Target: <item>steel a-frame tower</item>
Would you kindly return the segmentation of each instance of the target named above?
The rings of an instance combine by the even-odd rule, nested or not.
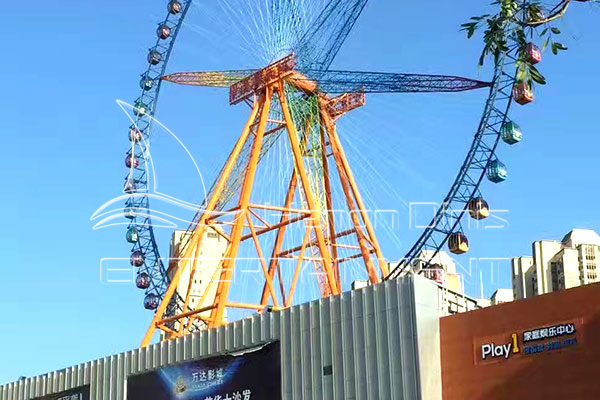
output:
[[[223,325],[226,308],[237,308],[261,311],[268,307],[275,311],[292,305],[302,263],[313,263],[321,296],[338,295],[341,291],[340,270],[347,261],[360,260],[371,283],[377,283],[389,273],[375,235],[374,229],[337,133],[335,120],[345,113],[364,104],[364,93],[346,93],[333,98],[319,91],[318,85],[295,70],[295,57],[291,55],[230,86],[230,102],[234,104],[244,101],[251,106],[252,111],[236,143],[191,228],[191,235],[171,273],[171,282],[142,342],[142,346],[147,346],[158,328],[169,338],[183,336],[201,325],[210,328]],[[280,135],[279,140],[286,140],[294,164],[285,195],[280,205],[253,203],[253,189],[269,182],[256,182],[256,176],[267,139],[272,135]],[[178,283],[189,270],[190,279],[201,266],[199,255],[204,235],[209,228],[227,241],[226,252],[198,304],[190,305],[190,284],[184,297],[176,293]],[[256,301],[248,304],[230,300],[232,280],[240,247],[245,241],[254,246],[264,281],[256,290]],[[333,210],[332,187],[341,188],[350,228],[342,231],[336,224],[336,214]],[[283,247],[287,233],[294,224],[302,227],[303,236],[296,246]],[[260,216],[263,211],[278,212],[278,221],[272,222]],[[295,267],[284,271],[280,262],[284,258],[294,260]],[[307,158],[318,161],[319,169],[307,165]],[[291,276],[287,288],[282,277],[285,272]],[[271,235],[267,244],[261,242],[262,235]],[[211,296],[207,295],[214,284],[216,288]],[[174,308],[177,296],[182,304]],[[348,238],[353,238],[353,243],[348,245]]]

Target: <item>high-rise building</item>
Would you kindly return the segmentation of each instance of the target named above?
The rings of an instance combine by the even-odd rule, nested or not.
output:
[[[189,305],[192,309],[198,308],[204,295],[204,306],[213,302],[216,292],[219,277],[215,275],[222,259],[227,246],[227,241],[213,229],[210,228],[205,231],[200,250],[198,254],[199,259],[194,275],[190,277],[191,267],[191,262],[187,263],[175,292],[184,300],[189,286],[190,294]],[[183,261],[177,257],[183,253],[182,248],[186,245],[191,234],[184,230],[174,230],[170,245],[170,251],[169,268],[168,273],[170,277],[174,274],[177,265]],[[210,310],[199,315],[209,316]]]
[[[600,270],[600,237],[595,231],[586,229],[572,229],[561,241],[551,240],[542,240],[532,243],[533,258],[527,256],[512,258],[512,266],[513,289],[515,298],[524,298],[600,281],[598,274]]]
[[[533,279],[535,272],[533,257],[529,256],[522,256],[513,258],[512,259],[513,294],[515,299],[519,299],[532,296],[533,294]]]

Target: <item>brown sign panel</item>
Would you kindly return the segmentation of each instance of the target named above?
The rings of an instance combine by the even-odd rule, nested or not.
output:
[[[600,399],[600,381],[597,377],[600,357],[600,345],[596,339],[600,336],[600,284],[585,286],[442,318],[440,322],[443,400],[482,399]]]

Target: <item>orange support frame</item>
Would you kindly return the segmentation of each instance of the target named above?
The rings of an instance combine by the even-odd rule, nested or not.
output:
[[[267,307],[282,309],[292,305],[302,267],[306,261],[314,264],[322,297],[341,293],[340,266],[343,262],[361,256],[371,283],[379,282],[388,272],[372,226],[335,129],[335,119],[339,117],[342,103],[351,108],[360,103],[361,95],[330,99],[322,93],[307,93],[306,86],[312,82],[304,80],[299,87],[296,73],[291,73],[284,67],[280,77],[273,76],[275,69],[270,68],[266,84],[257,86],[251,114],[218,179],[197,225],[178,263],[173,268],[171,282],[155,314],[142,342],[142,347],[149,344],[158,328],[165,332],[168,339],[185,335],[192,329],[194,321],[201,320],[208,329],[224,324],[225,309],[232,308],[262,311]],[[278,128],[287,132],[281,139],[286,138],[292,153],[294,167],[282,206],[251,203],[258,165],[265,136],[275,131],[267,129],[268,124],[281,124]],[[322,185],[327,210],[318,209],[319,202],[313,192],[305,161],[308,151],[294,124],[287,97],[287,90],[297,90],[309,96],[318,96],[319,120],[320,161],[323,167]],[[200,300],[192,309],[190,305],[190,284],[183,300],[182,309],[174,315],[166,315],[167,307],[172,301],[185,270],[191,259],[190,282],[200,265],[198,257],[207,225],[227,239],[225,254]],[[232,280],[241,243],[249,239],[253,243],[265,281],[257,293],[256,304],[232,301],[230,297]],[[238,190],[237,204],[229,211],[237,213],[233,221],[220,221],[221,215],[216,214],[219,201],[228,190],[227,183],[244,148],[250,146],[251,150],[245,165],[243,181]],[[352,229],[336,233],[332,197],[333,177],[338,175],[352,223]],[[288,225],[304,223],[302,243],[289,250],[282,250]],[[285,289],[280,262],[281,257],[296,259],[289,287]],[[257,214],[256,210],[269,210],[281,212],[279,222],[271,224]],[[266,258],[258,237],[274,230],[274,239],[267,252],[270,258]],[[281,122],[270,118],[273,100],[278,102]],[[338,249],[356,249],[360,254],[339,258]],[[337,239],[356,235],[356,245],[340,244]],[[301,193],[303,207],[292,208],[296,192]],[[208,299],[207,292],[217,284],[214,299]],[[312,128],[308,120],[304,129],[304,136]],[[279,281],[279,298],[275,280]],[[332,155],[334,163],[327,160]],[[334,167],[337,173],[330,173]],[[346,99],[359,99],[353,102]]]

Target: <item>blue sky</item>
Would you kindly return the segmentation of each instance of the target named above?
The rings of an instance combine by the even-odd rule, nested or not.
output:
[[[4,78],[0,107],[3,121],[0,159],[3,219],[0,240],[2,269],[0,305],[2,312],[0,382],[12,381],[22,375],[30,376],[137,347],[152,315],[142,308],[142,294],[131,285],[107,285],[99,283],[100,259],[107,257],[127,257],[129,250],[122,226],[93,231],[90,216],[100,205],[119,194],[125,173],[123,160],[127,145],[127,118],[114,101],[119,99],[132,102],[138,92],[138,77],[145,66],[145,55],[154,39],[155,26],[164,13],[164,1],[97,2],[66,2],[60,7],[51,2],[31,1],[25,17],[4,20],[6,39],[1,73]],[[509,180],[499,185],[484,182],[483,192],[493,208],[505,210],[506,228],[471,231],[472,257],[504,258],[531,253],[531,241],[546,238],[560,238],[573,227],[600,229],[598,170],[600,140],[596,119],[600,82],[596,79],[600,33],[596,26],[600,12],[586,4],[574,4],[566,19],[559,24],[569,51],[556,57],[546,53],[540,67],[549,84],[538,90],[535,104],[513,108],[511,115],[524,129],[524,141],[512,147],[502,145],[498,154],[509,169]],[[419,233],[406,228],[408,211],[402,203],[441,201],[465,154],[483,108],[484,92],[443,95],[368,96],[366,106],[341,122],[340,132],[360,184],[381,209],[398,209],[401,217],[399,229],[381,239],[384,252],[391,260],[401,257]],[[480,1],[441,2],[437,5],[380,0],[370,2],[332,67],[339,69],[434,73],[441,73],[489,79],[489,68],[478,71],[476,64],[481,46],[479,37],[468,41],[458,27],[471,16],[487,11]],[[226,91],[168,87],[164,91],[158,118],[173,130],[193,153],[205,180],[210,181],[234,141],[248,110],[228,107]],[[175,49],[171,71],[199,69],[260,67],[253,59],[226,42],[226,38],[206,31],[200,8]],[[189,202],[202,199],[200,182],[168,136],[158,136],[152,146],[166,191]],[[498,287],[510,287],[510,273],[506,262],[492,281],[490,266],[481,265],[487,297]],[[466,277],[468,294],[479,294],[478,271]],[[11,1],[5,8],[7,15],[24,15],[22,5]],[[170,231],[157,233],[164,253]]]

